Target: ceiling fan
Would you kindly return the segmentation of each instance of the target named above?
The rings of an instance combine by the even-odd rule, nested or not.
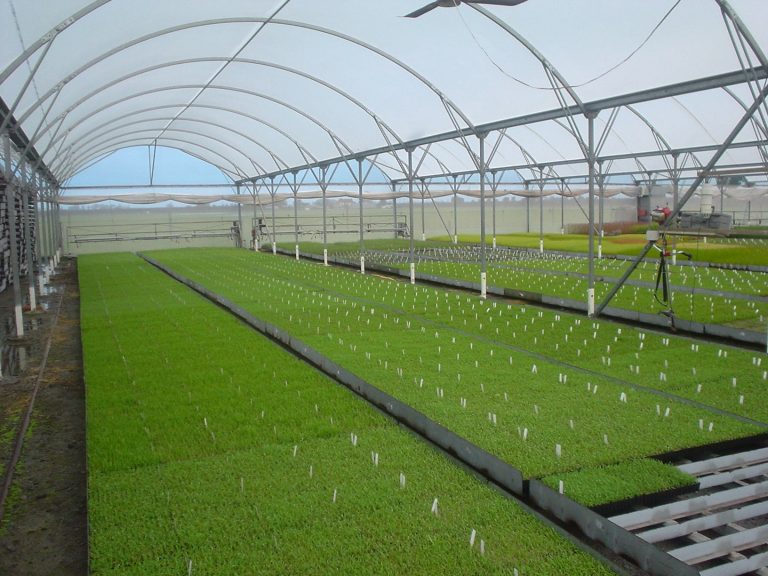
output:
[[[406,17],[415,18],[423,15],[438,7],[455,7],[462,3],[469,4],[483,4],[505,6],[515,6],[527,1],[525,0],[436,0],[411,13],[406,15]]]

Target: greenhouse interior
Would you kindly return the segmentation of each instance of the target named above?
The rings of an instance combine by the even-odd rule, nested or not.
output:
[[[377,3],[348,0],[7,0],[0,4],[0,279],[0,575],[300,575],[374,574],[768,576],[768,5],[764,0],[389,0]]]

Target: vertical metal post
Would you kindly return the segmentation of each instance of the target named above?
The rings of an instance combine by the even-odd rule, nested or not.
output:
[[[414,238],[414,213],[413,190],[413,182],[414,178],[413,167],[413,148],[407,148],[408,168],[408,180],[409,202],[409,218],[410,222],[409,253],[410,284],[415,284],[415,261]]]
[[[327,182],[327,166],[323,166],[321,169],[321,180],[320,184],[322,193],[322,202],[323,224],[323,261],[325,266],[328,266],[327,232],[327,208],[326,195],[328,183]]]
[[[56,240],[56,259],[57,265],[60,263],[62,254],[63,242],[61,214],[60,205],[56,199],[54,206],[55,214],[55,231],[54,229]],[[53,197],[58,199],[59,191],[55,189]]]
[[[720,213],[723,213],[724,209],[724,192],[726,185],[726,180],[724,179],[722,184],[720,184]]]
[[[426,239],[425,230],[425,190],[426,192],[425,183],[425,179],[420,179],[421,184],[420,188],[421,192],[421,239],[423,243]]]
[[[260,250],[259,241],[260,227],[258,221],[257,205],[256,186],[256,182],[251,182],[253,193],[251,194],[253,211],[252,218],[252,228],[251,232],[254,252]]]
[[[588,164],[589,176],[588,181],[589,191],[588,214],[588,278],[587,301],[587,312],[589,317],[593,317],[595,313],[594,269],[594,219],[595,205],[594,201],[595,177],[595,156],[594,125],[595,113],[589,113],[586,115],[588,122]]]
[[[276,237],[275,214],[275,204],[276,196],[274,184],[274,177],[270,177],[270,183],[271,207],[272,233],[272,249],[273,255],[277,255],[276,244]]]
[[[564,220],[564,211],[565,189],[565,180],[561,178],[561,184],[560,188],[561,194],[561,235],[565,235]]]
[[[242,208],[242,204],[238,201],[237,204],[238,226],[238,230],[237,247],[241,248],[243,244],[243,231]],[[240,195],[241,193],[240,188],[240,184],[237,184],[236,189],[236,196],[238,196],[238,200]]]
[[[453,208],[454,226],[454,230],[453,243],[456,244],[458,243],[458,194],[457,177],[455,174],[453,177],[454,183],[453,188],[454,192],[453,199]]]
[[[530,196],[526,195],[526,233],[530,233]],[[529,182],[525,182],[525,189],[528,193],[530,188],[529,186]]]
[[[6,208],[8,220],[8,231],[10,238],[12,285],[13,283],[14,305],[15,333],[16,337],[22,337],[24,334],[19,267],[19,256],[17,242],[17,232],[14,185],[12,181],[13,176],[10,135],[6,132],[3,136],[3,143],[5,163],[6,197]]]
[[[358,165],[358,178],[357,176],[358,186],[359,214],[359,231],[360,253],[360,271],[363,275],[365,272],[365,258],[364,235],[364,224],[363,219],[364,219],[363,196],[363,169],[362,167],[363,159],[357,159]]]
[[[678,209],[679,197],[679,181],[678,158],[678,154],[674,152],[673,157],[672,189],[673,193],[673,209],[676,213]],[[677,236],[673,236],[672,243],[672,264],[676,265]]]
[[[26,170],[23,167],[21,171],[22,177],[22,224],[24,232],[25,256],[27,271],[28,290],[30,311],[35,311],[37,307],[35,280],[34,276],[35,272],[34,260],[32,244],[32,229],[31,212],[29,198],[29,182],[26,174]]]
[[[46,205],[48,232],[49,258],[49,266],[51,273],[55,273],[56,265],[55,248],[54,219],[52,197],[53,192],[51,183],[47,181],[47,200]]]
[[[543,223],[543,189],[544,185],[543,176],[543,172],[542,168],[539,168],[539,181],[538,185],[539,191],[539,250],[540,254],[544,254],[544,246]]]
[[[43,263],[42,220],[42,215],[40,209],[41,203],[42,187],[41,178],[38,173],[35,178],[35,187],[33,207],[34,211],[33,217],[35,224],[35,246],[37,270],[38,290],[41,297],[44,293],[45,276]]]
[[[292,188],[293,194],[294,227],[295,243],[295,256],[296,260],[300,260],[299,241],[298,216],[298,199],[297,194],[298,190],[297,181],[297,173],[295,170],[293,173],[293,184]]]
[[[597,258],[602,260],[602,245],[604,234],[604,207],[605,177],[603,173],[602,162],[598,162],[598,173],[596,176],[598,184],[599,202],[598,210],[599,214],[598,216],[599,222],[598,227],[599,231],[598,238],[598,253]]]
[[[496,192],[497,188],[496,177],[496,171],[491,171],[492,178],[492,182],[491,189],[493,194],[492,199],[492,247],[495,251],[497,245],[496,234]]]
[[[479,144],[479,164],[480,186],[480,217],[481,221],[480,240],[481,262],[480,287],[480,294],[481,298],[486,298],[487,294],[487,272],[486,249],[485,209],[485,179],[486,175],[485,154],[485,140],[486,134],[478,134]]]
[[[393,196],[392,198],[393,208],[393,231],[394,239],[398,239],[398,229],[397,206],[397,199],[395,195],[396,187],[394,183],[391,183],[391,187]]]

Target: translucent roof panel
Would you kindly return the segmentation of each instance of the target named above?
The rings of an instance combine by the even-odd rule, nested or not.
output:
[[[479,136],[486,136],[489,169],[517,167],[525,179],[547,166],[563,177],[584,173],[588,110],[600,110],[594,124],[598,156],[614,158],[615,169],[659,170],[667,166],[663,151],[714,146],[722,142],[751,105],[767,74],[768,4],[763,0],[529,0],[515,7],[457,1],[455,6],[439,6],[417,18],[403,17],[426,4],[426,0],[323,0],[8,0],[0,6],[0,96],[57,180],[64,181],[107,153],[124,147],[158,145],[184,150],[219,167],[233,179],[259,178],[326,162],[378,154],[382,173],[395,180],[405,177],[405,148],[432,145],[417,170],[423,176],[476,170]],[[765,111],[737,135],[739,143],[766,140]],[[755,163],[761,158],[756,146],[727,153],[721,163]],[[759,68],[759,82],[748,86],[743,68]]]

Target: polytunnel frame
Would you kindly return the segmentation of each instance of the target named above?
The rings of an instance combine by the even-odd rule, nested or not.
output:
[[[199,57],[197,58],[169,61],[140,69],[112,80],[85,95],[67,108],[40,130],[38,138],[49,131],[58,121],[62,120],[89,99],[120,83],[146,73],[174,66],[206,62],[240,63],[268,67],[299,76],[325,87],[346,99],[359,108],[373,119],[386,141],[390,141],[389,136],[402,143],[402,138],[385,122],[361,101],[348,93],[322,79],[295,68],[263,60],[236,57],[232,58],[218,57]],[[84,122],[98,114],[131,98],[147,94],[145,91],[113,101],[89,112],[76,123]],[[295,139],[292,139],[306,160],[305,150],[300,146]],[[194,103],[178,105],[180,107],[188,107],[201,106]],[[46,151],[56,142],[52,139]],[[63,136],[59,136],[56,140],[65,138],[69,131]],[[318,160],[309,154],[313,161]],[[352,149],[345,145],[350,153]],[[207,84],[206,88],[213,87]]]
[[[589,104],[582,104],[573,90],[539,53],[510,27],[492,14],[476,6],[470,7],[482,13],[505,29],[532,52],[541,62],[556,95],[561,103],[560,113],[548,118],[535,114],[522,117],[526,123],[559,117],[565,117],[572,126],[574,135],[582,149],[586,151],[584,161],[588,163],[589,172],[588,176],[590,201],[589,227],[590,233],[590,285],[592,283],[594,212],[594,187],[600,178],[595,169],[596,159],[594,138],[594,119],[600,111],[611,107],[604,104],[609,101],[617,102],[623,98],[640,102],[664,96],[675,96],[675,88],[684,87],[682,93],[706,89],[706,86],[715,87],[723,87],[717,83],[727,76],[738,76],[739,73],[728,73],[690,81],[671,86],[643,91],[593,102],[591,110]],[[485,139],[490,132],[505,126],[519,125],[521,118],[503,120],[475,127],[466,118],[442,93],[407,65],[394,59],[388,54],[373,47],[368,48],[416,75],[435,91],[446,109],[455,127],[454,131],[409,142],[399,142],[395,145],[389,144],[385,150],[374,149],[363,152],[342,154],[341,158],[310,163],[289,169],[294,175],[301,170],[310,170],[322,166],[321,173],[327,173],[327,167],[335,162],[348,162],[353,159],[357,160],[360,167],[366,158],[385,152],[391,153],[402,166],[404,164],[397,154],[397,150],[406,150],[408,157],[408,169],[409,197],[412,204],[413,196],[412,185],[418,169],[414,171],[412,165],[412,153],[418,147],[427,145],[426,154],[429,144],[443,140],[461,140],[476,165],[480,177],[481,199],[481,211],[485,203],[484,190],[486,183],[486,172],[495,170],[488,165],[484,148]],[[735,80],[742,82],[746,81],[755,100],[729,137],[717,148],[715,153],[696,179],[694,184],[686,193],[683,200],[675,212],[679,210],[711,169],[716,165],[723,153],[733,142],[739,131],[750,121],[754,122],[754,113],[762,114],[761,106],[765,100],[767,87],[759,91],[750,83],[765,79],[767,67],[765,57],[746,27],[726,0],[714,0],[721,9],[722,15],[741,64],[744,78]],[[39,58],[24,86],[23,91],[28,86],[51,45],[59,33],[90,12],[105,4],[108,0],[91,3],[50,31],[18,57],[0,75],[0,83],[14,70],[45,45],[44,52]],[[308,24],[290,21],[282,21],[271,18],[246,19],[236,18],[205,21],[213,23],[245,21],[294,25],[304,28],[329,33],[334,36],[360,44],[356,39],[332,30]],[[270,179],[274,193],[274,178],[282,175],[283,179],[289,170],[282,170],[271,174],[265,174],[235,182],[237,186],[251,182],[256,193],[257,181]],[[53,94],[53,103],[65,85],[80,72],[76,72],[66,78],[49,91],[37,104],[41,104]],[[573,119],[577,115],[586,117],[588,124],[588,135],[586,145]],[[11,167],[10,152],[6,156],[7,174],[6,190],[11,189],[19,166],[14,171]],[[13,136],[15,141],[25,141],[18,134],[20,121],[13,125],[13,134],[8,134],[7,130],[0,131],[7,142]],[[479,140],[480,154],[475,154],[467,139],[472,134]],[[526,166],[527,170],[538,169],[541,179],[545,169],[552,171],[550,163],[540,165]],[[673,154],[673,170],[669,170],[667,155],[662,152],[662,156],[672,177],[677,173],[677,156]],[[35,151],[28,139],[21,156],[27,157]],[[54,191],[53,198],[58,192],[58,183],[48,169],[48,175]],[[759,67],[749,67],[751,63],[747,46],[760,63]],[[6,129],[10,123],[14,109],[3,116],[3,124]],[[467,124],[467,128],[461,128],[456,120],[454,112],[459,114]],[[574,99],[577,105],[566,105],[563,91]],[[42,157],[38,155],[33,171],[41,169]],[[151,37],[156,37],[158,33],[135,39],[132,45]],[[101,59],[106,58],[123,48],[119,47],[102,55]],[[742,60],[736,40],[741,44],[744,53],[744,60]],[[203,24],[197,23],[189,23],[178,29],[183,29]],[[52,102],[44,114],[44,119],[52,108]],[[484,236],[484,219],[480,236]],[[483,256],[485,251],[485,242],[482,246]],[[606,305],[607,301],[601,305],[600,310]],[[635,266],[640,260],[642,256],[635,261]],[[758,142],[757,147],[765,145]],[[561,185],[565,179],[560,178]],[[737,37],[732,36],[735,30]],[[411,233],[411,244],[414,239]],[[558,88],[556,81],[561,83]],[[60,129],[62,122],[56,129]]]
[[[600,100],[587,104],[583,103],[560,74],[537,49],[505,22],[486,10],[473,4],[469,6],[493,21],[522,44],[540,61],[561,104],[560,108],[548,112],[525,115],[520,118],[460,129],[457,125],[455,133],[446,133],[403,143],[401,147],[409,154],[407,177],[411,207],[411,237],[409,260],[411,283],[415,282],[412,208],[414,179],[418,176],[412,171],[412,152],[418,147],[441,141],[460,139],[478,169],[480,184],[481,229],[480,236],[481,263],[480,296],[486,297],[485,189],[487,165],[484,146],[487,135],[492,131],[501,130],[514,125],[522,125],[566,117],[572,132],[584,154],[588,167],[589,201],[588,229],[589,235],[587,309],[589,316],[597,315],[602,311],[653,245],[650,241],[641,254],[630,266],[630,271],[621,278],[596,311],[594,296],[594,234],[595,230],[594,189],[599,177],[595,169],[596,162],[594,120],[602,110],[628,107],[651,129],[672,180],[677,180],[677,156],[673,154],[673,167],[667,159],[669,144],[646,118],[632,108],[632,104],[725,86],[746,81],[755,97],[755,101],[726,141],[718,146],[715,153],[678,204],[664,226],[665,231],[705,177],[707,173],[713,168],[747,122],[752,121],[755,113],[760,111],[766,96],[764,89],[758,96],[749,82],[764,79],[768,67],[765,56],[750,32],[726,0],[714,0],[720,8],[742,68],[741,72],[727,73]],[[587,143],[583,138],[573,118],[577,113],[587,118]],[[465,138],[472,135],[476,136],[480,146],[480,155],[475,154]],[[747,44],[760,64],[760,68],[747,68],[748,59]],[[746,57],[742,59],[728,23],[734,26]],[[381,153],[381,148],[357,154],[359,158]],[[571,96],[576,104],[568,106],[560,90]],[[361,269],[364,269],[363,253],[361,251]],[[266,176],[247,179],[254,182]],[[527,166],[540,169],[549,163],[538,166]],[[280,173],[265,175],[272,178]],[[675,198],[677,201],[677,188],[675,184]],[[305,166],[297,169],[307,169],[312,166]],[[561,85],[558,89],[556,79]]]

